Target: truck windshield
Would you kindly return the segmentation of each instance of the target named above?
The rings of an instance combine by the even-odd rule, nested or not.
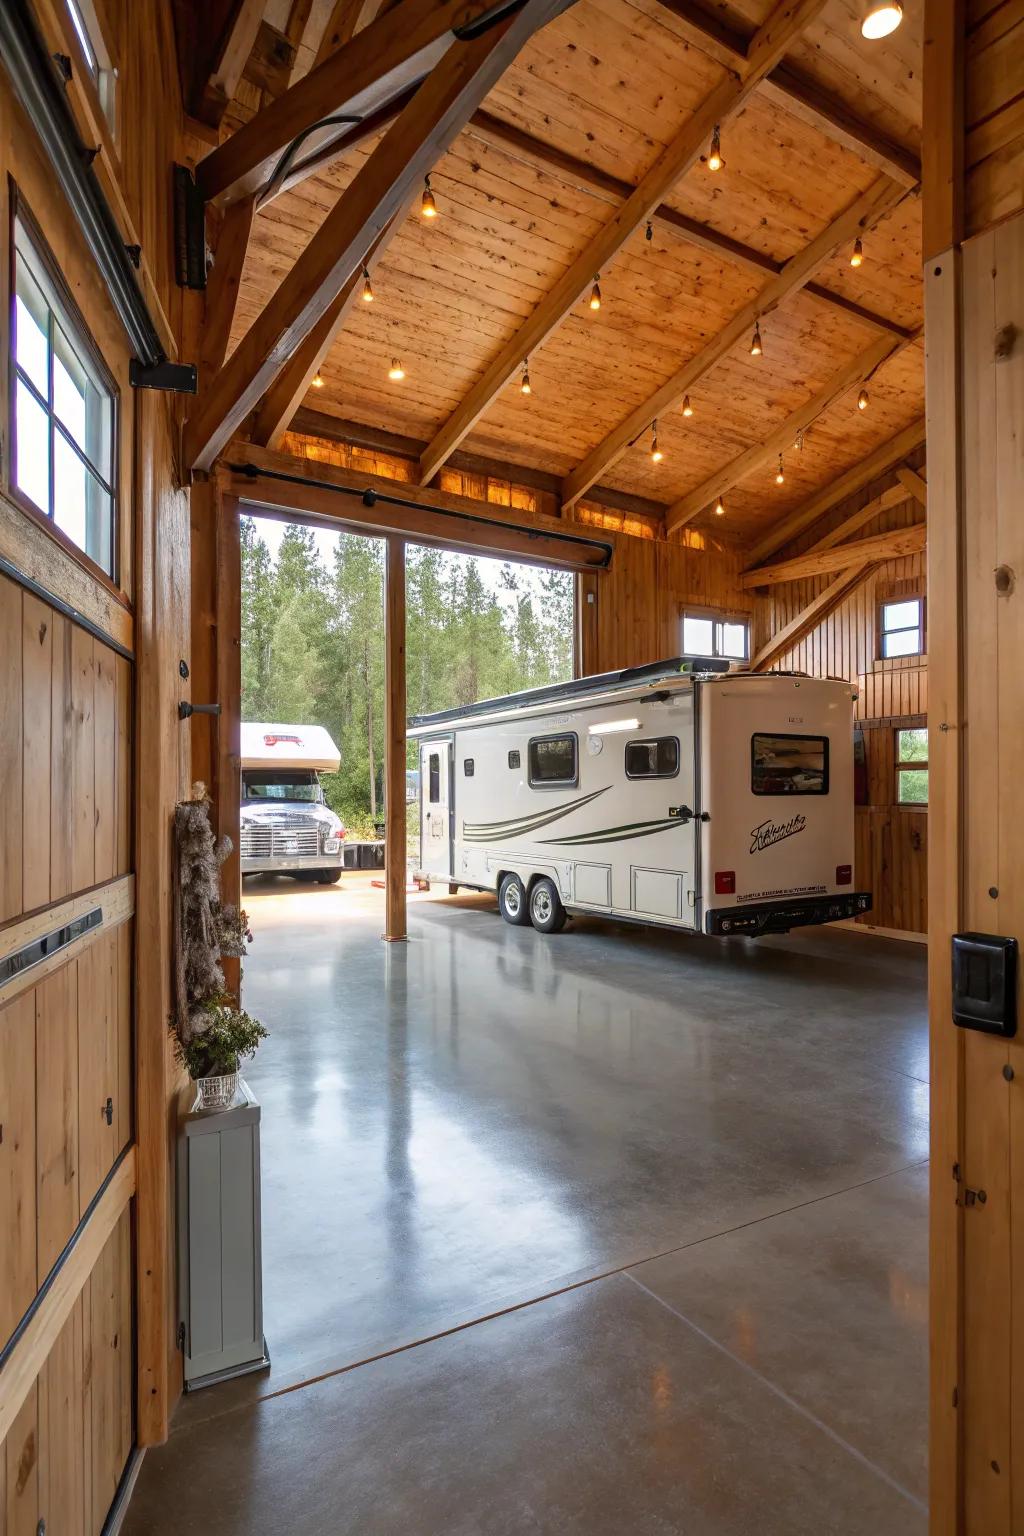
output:
[[[322,792],[315,774],[310,773],[256,772],[243,774],[244,799],[249,800],[270,800],[309,803],[321,803]]]

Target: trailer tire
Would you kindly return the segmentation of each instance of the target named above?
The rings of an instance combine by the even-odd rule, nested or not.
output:
[[[515,873],[508,873],[501,879],[498,895],[499,910],[505,921],[515,926],[526,926],[531,920],[527,894],[522,882]]]
[[[529,913],[531,922],[536,930],[543,933],[556,933],[563,929],[567,919],[567,915],[554,882],[546,877],[541,877],[531,887],[529,899]]]

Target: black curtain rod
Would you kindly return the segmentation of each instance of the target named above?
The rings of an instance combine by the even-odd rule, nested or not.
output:
[[[607,568],[611,561],[613,546],[605,541],[584,536],[532,528],[453,509],[440,508],[415,500],[380,491],[373,487],[368,486],[361,490],[356,487],[343,486],[327,481],[259,467],[251,462],[243,464],[231,463],[226,466],[231,472],[243,475],[250,479],[267,478],[288,484],[324,489],[338,494],[358,497],[369,509],[379,501],[385,504],[409,510],[438,514],[455,519],[492,528],[496,527],[509,528],[532,539],[549,539],[600,550],[603,556],[601,568]]]
[[[90,163],[96,150],[83,144],[58,81],[54,62],[50,59],[25,0],[0,0],[0,52],[15,94],[41,140],[58,181],[71,206],[139,362],[149,369],[167,360],[159,335],[140,290],[123,238]]]

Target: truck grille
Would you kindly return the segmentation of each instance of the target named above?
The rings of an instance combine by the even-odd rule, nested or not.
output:
[[[308,828],[267,827],[263,826],[243,828],[240,834],[240,854],[243,859],[274,857],[289,858],[315,858],[319,852],[319,841],[316,823]]]

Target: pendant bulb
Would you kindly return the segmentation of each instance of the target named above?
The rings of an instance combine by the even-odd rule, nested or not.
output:
[[[312,386],[318,389],[322,389],[324,385],[324,381],[321,373],[318,369],[312,381]]]
[[[592,311],[598,311],[601,307],[601,293],[599,275],[598,273],[595,277],[589,301],[589,306]]]
[[[761,335],[758,322],[756,320],[753,335],[750,347],[750,353],[752,356],[759,357],[763,355],[763,348]]]
[[[707,162],[708,169],[715,172],[725,167],[721,152],[720,127],[716,124],[713,131]]]
[[[430,179],[428,174],[424,179],[424,189],[421,201],[421,214],[424,219],[431,219],[436,218],[438,212],[435,200],[430,187]]]
[[[373,302],[375,296],[373,290],[368,269],[364,264],[363,269],[363,284],[361,296],[363,302],[368,303]]]
[[[857,237],[854,243],[853,250],[850,257],[850,265],[855,268],[863,264],[864,258],[862,238]]]
[[[725,514],[725,507],[723,499],[720,495],[716,501],[714,509],[716,515],[721,516]]]
[[[898,0],[870,0],[866,7],[861,24],[862,35],[869,40],[876,40],[886,37],[896,30],[902,21],[903,9]]]
[[[399,358],[393,356],[388,374],[389,379],[393,381],[400,381],[404,379],[405,373]]]
[[[649,219],[646,225],[645,238],[648,243],[652,242],[653,238],[653,227],[652,223]]]
[[[783,457],[781,452],[778,459],[778,465],[775,477],[776,484],[782,485],[785,479],[784,470]]]
[[[684,396],[682,408],[682,413],[684,417],[689,418],[693,416],[694,411],[688,394]]]
[[[532,392],[532,388],[529,375],[528,360],[524,360],[520,390],[523,395],[530,395]]]
[[[869,391],[865,388],[861,388],[857,400],[857,408],[861,411],[867,410],[870,400]]]
[[[659,446],[658,439],[658,434],[657,419],[655,419],[652,425],[652,434],[651,457],[652,461],[656,464],[661,462],[664,456]]]

